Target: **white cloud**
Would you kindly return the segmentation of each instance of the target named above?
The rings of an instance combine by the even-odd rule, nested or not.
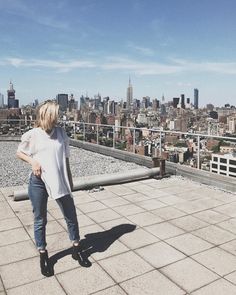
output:
[[[172,59],[173,62],[177,65],[182,66],[185,71],[198,72],[213,72],[221,74],[236,74],[236,62],[208,62],[210,61],[202,62],[194,62],[182,59]]]
[[[10,65],[18,68],[21,67],[38,69],[36,68],[46,68],[54,70],[58,72],[68,72],[76,69],[91,68],[107,71],[125,71],[139,75],[164,75],[185,72],[191,72],[200,73],[204,72],[208,73],[231,74],[236,75],[236,62],[198,62],[200,63],[178,59],[172,59],[170,63],[152,62],[139,61],[128,58],[113,56],[109,56],[105,60],[95,59],[91,59],[83,60],[79,59],[71,60],[64,60],[60,61],[56,60],[40,59],[25,59],[13,57],[10,57],[0,60],[0,64],[4,66]]]

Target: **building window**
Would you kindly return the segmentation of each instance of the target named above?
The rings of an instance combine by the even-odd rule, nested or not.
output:
[[[227,159],[221,158],[220,157],[220,162],[223,163],[227,163]]]
[[[226,168],[228,167],[221,165],[220,166],[220,170],[222,170],[226,171]]]
[[[219,173],[222,175],[226,175],[226,173],[222,172]]]
[[[213,163],[212,165],[212,169],[213,168],[217,169],[218,167],[218,165]]]
[[[218,162],[218,158],[217,157],[213,157],[213,161]]]
[[[236,175],[229,174],[229,176],[234,177],[236,177]]]
[[[229,171],[232,172],[236,173],[236,168],[230,167],[229,166]]]
[[[234,160],[229,160],[229,164],[231,165],[235,165],[236,167],[236,161]]]

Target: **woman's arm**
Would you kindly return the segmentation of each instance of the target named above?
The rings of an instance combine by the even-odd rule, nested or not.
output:
[[[36,160],[22,152],[18,151],[16,154],[18,158],[26,162],[31,165],[33,173],[35,176],[39,176],[40,178],[41,174],[41,167],[40,163],[36,161]]]
[[[66,165],[68,177],[70,185],[71,191],[73,191],[73,182],[72,175],[70,167],[69,158],[66,158]]]

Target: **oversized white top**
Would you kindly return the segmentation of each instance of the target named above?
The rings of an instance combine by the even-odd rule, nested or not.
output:
[[[66,162],[66,158],[69,158],[69,139],[66,133],[63,128],[59,127],[55,127],[50,134],[47,133],[39,127],[30,130],[23,134],[21,138],[21,142],[18,147],[18,151],[20,151],[30,156],[36,160],[40,163],[42,172],[41,174],[41,178],[45,184],[48,195],[55,199],[62,197],[69,194],[71,195],[71,191],[67,171]]]

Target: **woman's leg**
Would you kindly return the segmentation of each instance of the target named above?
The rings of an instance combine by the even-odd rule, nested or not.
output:
[[[61,210],[66,221],[69,235],[70,240],[74,243],[78,243],[80,239],[79,232],[79,227],[76,213],[76,209],[75,207],[73,198],[69,195],[66,195],[66,196],[56,199],[57,202]]]
[[[29,182],[28,194],[32,204],[34,216],[34,232],[36,247],[38,248],[40,256],[40,263],[41,273],[46,276],[52,276],[53,272],[49,262],[48,253],[46,249],[46,235],[47,213],[47,207],[48,195],[45,186],[44,182],[40,178],[35,176],[32,173]]]
[[[28,194],[33,208],[34,220],[34,234],[35,238],[36,246],[39,250],[44,250],[46,247],[46,235],[47,213],[47,207],[48,195],[45,186],[44,182],[40,178],[35,176],[32,173],[29,182]]]

